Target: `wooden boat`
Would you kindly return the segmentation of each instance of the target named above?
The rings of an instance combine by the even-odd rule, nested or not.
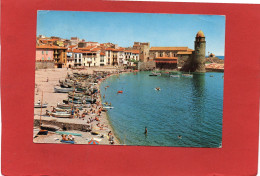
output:
[[[180,78],[180,75],[170,75],[170,77],[176,78]]]
[[[119,91],[116,93],[121,94],[123,93],[123,91]]]
[[[191,74],[182,74],[183,77],[192,78],[194,76]]]
[[[110,106],[106,106],[102,108],[108,109],[112,109],[115,108]]]
[[[82,110],[83,109],[81,105],[77,105],[67,104],[60,104],[62,105],[57,105],[58,108],[65,109],[71,109],[72,107],[77,108],[80,110]]]
[[[70,92],[74,90],[73,88],[61,88],[55,87],[54,90],[55,93],[66,93]]]
[[[34,108],[47,108],[47,104],[41,104],[43,105],[36,103],[38,104],[34,104]]]
[[[40,105],[41,109],[40,116],[40,123],[39,124],[40,130],[37,135],[47,135],[48,134],[48,130],[41,129],[42,125],[41,119],[42,111],[43,103],[42,105],[43,99],[43,90],[42,92],[42,96]]]
[[[71,118],[72,116],[73,115],[62,112],[57,112],[55,113],[50,113],[51,116],[58,118]]]
[[[47,135],[48,134],[48,130],[44,130],[42,129],[36,134],[39,135]]]

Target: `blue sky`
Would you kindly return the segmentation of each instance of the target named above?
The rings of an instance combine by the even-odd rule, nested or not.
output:
[[[48,37],[53,36],[70,39],[70,37],[78,37],[87,41],[95,41],[100,43],[111,42],[123,47],[132,46],[134,41],[145,42],[150,42],[150,46],[188,46],[189,48],[194,49],[194,41],[196,34],[199,30],[203,31],[206,37],[206,53],[211,52],[222,57],[224,55],[225,37],[225,16],[215,15],[197,15],[175,14],[129,13],[103,12],[88,12],[66,11],[38,11],[37,20],[37,35],[44,35]]]

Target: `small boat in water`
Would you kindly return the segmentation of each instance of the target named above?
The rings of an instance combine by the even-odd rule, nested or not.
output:
[[[161,76],[161,73],[151,72],[153,73],[148,76]]]
[[[192,78],[194,76],[191,74],[182,74],[183,77]]]
[[[170,75],[170,77],[176,78],[180,78],[180,75]]]
[[[123,93],[123,91],[119,91],[116,93],[121,94]]]
[[[102,108],[108,109],[112,109],[115,108],[110,106],[106,106]]]

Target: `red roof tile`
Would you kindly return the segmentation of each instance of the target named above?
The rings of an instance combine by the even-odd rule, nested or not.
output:
[[[187,51],[188,49],[188,47],[152,47],[151,46],[150,51],[156,50],[154,51],[161,50],[178,50]]]
[[[54,45],[39,45],[41,46],[36,46],[37,49],[68,49],[65,47],[61,47]]]

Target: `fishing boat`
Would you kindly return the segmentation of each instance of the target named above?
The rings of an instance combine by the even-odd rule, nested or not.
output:
[[[175,78],[180,78],[180,75],[170,75],[170,77]]]
[[[62,88],[54,87],[54,92],[57,93],[66,93],[70,92],[74,90],[73,88]]]
[[[73,115],[63,112],[57,112],[53,113],[50,113],[51,116],[58,118],[71,118],[72,116]]]
[[[148,76],[161,76],[161,73],[151,72],[153,73]]]
[[[36,103],[35,105],[34,103],[34,108],[47,108],[47,104],[48,106],[47,102],[46,104],[42,104],[42,105],[38,103]]]
[[[43,103],[42,105],[43,99],[43,93],[42,91],[42,96],[40,104],[41,108],[40,116],[40,120],[39,125],[40,129],[37,135],[47,135],[48,134],[48,130],[46,130],[42,129],[42,124],[41,119],[42,113],[42,109]]]
[[[70,114],[71,110],[72,109],[66,109],[58,108],[54,108],[55,111],[60,112],[69,112]]]
[[[106,106],[102,108],[108,109],[112,109],[115,108],[110,106]]]
[[[182,74],[183,77],[192,78],[194,76],[191,74]]]
[[[190,74],[190,70],[188,74],[182,74],[183,77],[192,78],[193,76],[194,75]]]
[[[57,105],[58,108],[65,109],[71,109],[72,107],[77,108],[80,110],[82,110],[83,109],[81,105],[77,105],[65,104],[61,104]]]

